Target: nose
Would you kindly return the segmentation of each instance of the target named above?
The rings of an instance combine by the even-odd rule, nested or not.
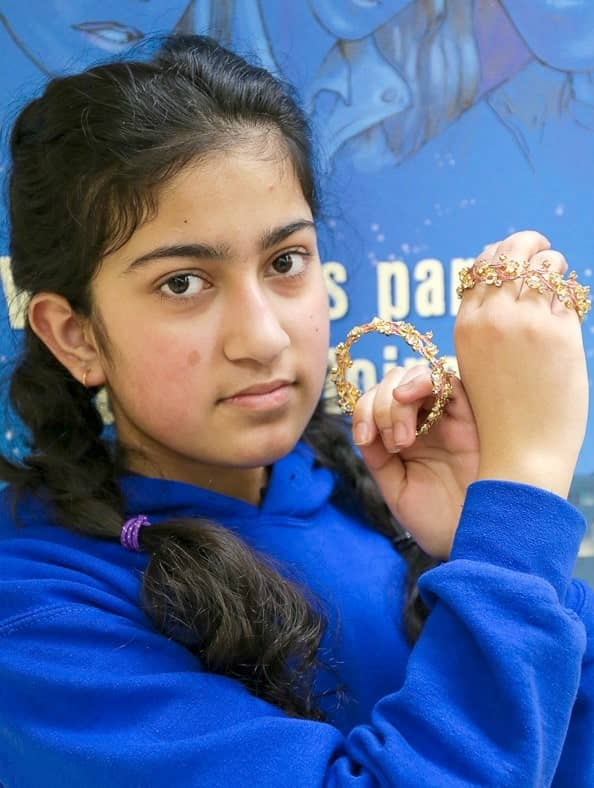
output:
[[[279,319],[279,303],[275,304],[270,296],[264,292],[258,284],[241,289],[226,305],[226,325],[224,337],[224,354],[231,361],[251,360],[263,365],[270,365],[290,344],[290,337],[283,328]]]

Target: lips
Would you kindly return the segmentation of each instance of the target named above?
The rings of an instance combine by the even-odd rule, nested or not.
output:
[[[268,382],[257,384],[251,386],[236,392],[225,399],[241,396],[250,395],[267,394],[283,386],[290,385],[292,381],[284,379],[278,379]]]
[[[255,415],[265,413],[269,414],[274,413],[278,414],[284,411],[292,401],[293,387],[294,381],[282,380],[275,380],[264,383],[256,384],[241,390],[221,401],[223,407],[234,409],[238,412]]]

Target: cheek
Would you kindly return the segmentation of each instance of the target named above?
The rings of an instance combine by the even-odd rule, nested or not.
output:
[[[329,316],[326,310],[322,307],[319,311],[312,311],[308,316],[308,321],[310,325],[310,329],[315,346],[317,351],[323,354],[327,353],[330,336],[330,331]]]
[[[162,424],[171,421],[170,426],[179,426],[179,419],[188,417],[188,405],[191,401],[198,409],[201,401],[210,394],[206,383],[210,377],[204,370],[209,349],[200,344],[186,331],[164,333],[151,326],[143,326],[141,331],[129,336],[117,354],[113,384],[116,395],[125,403],[127,408],[142,416],[141,420],[157,420]]]
[[[201,357],[197,350],[193,350],[189,353],[187,363],[189,367],[193,367],[200,363]]]
[[[323,275],[320,279],[315,301],[308,313],[312,326],[313,330],[320,342],[327,346],[323,349],[327,353],[330,336],[330,314],[328,293]]]
[[[310,373],[318,380],[324,377],[327,369],[328,353],[330,334],[330,327],[328,297],[324,286],[316,294],[300,312],[295,318],[294,329],[299,338],[301,358],[305,360]]]

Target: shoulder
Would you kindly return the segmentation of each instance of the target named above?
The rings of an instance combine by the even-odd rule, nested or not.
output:
[[[76,604],[99,606],[120,613],[125,609],[127,615],[138,611],[139,584],[147,559],[146,555],[127,551],[114,541],[89,537],[73,531],[55,521],[41,499],[29,495],[23,496],[14,507],[14,491],[6,486],[0,493],[0,563],[2,570],[0,578],[0,632],[15,621],[37,615],[58,607]]]

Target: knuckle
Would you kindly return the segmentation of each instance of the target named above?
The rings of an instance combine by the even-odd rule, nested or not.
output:
[[[382,396],[383,397],[376,397],[373,404],[372,417],[374,421],[380,429],[388,428],[391,424],[391,397],[390,400]]]
[[[529,257],[539,251],[548,250],[551,246],[549,239],[545,236],[537,231],[531,230],[524,230],[513,233],[498,245],[497,253],[526,258],[526,250],[531,250],[528,255]]]
[[[430,370],[427,364],[420,362],[413,365],[409,368],[409,372],[408,379],[416,379],[422,377],[428,377],[430,374]]]
[[[551,263],[558,271],[564,272],[568,269],[568,265],[567,261],[565,257],[562,253],[555,250],[551,250],[553,251],[546,252],[542,254],[543,262],[547,261]]]
[[[490,243],[484,246],[482,252],[477,256],[477,260],[486,256],[492,256],[495,252],[498,247],[501,243],[501,240],[496,242]]]
[[[405,377],[407,370],[402,366],[395,366],[386,372],[382,380],[378,385],[383,387],[397,385]]]
[[[548,238],[537,230],[524,230],[511,234],[505,241],[520,242],[525,242],[549,245],[550,247],[550,242]]]
[[[486,306],[476,310],[463,321],[454,326],[454,339],[456,344],[461,343],[490,342],[500,341],[515,330],[513,317],[508,311],[500,308],[496,309]]]
[[[429,368],[422,364],[416,364],[407,369],[399,384],[401,385],[415,381],[418,381],[429,376]]]
[[[487,308],[480,312],[477,329],[478,328],[481,335],[491,341],[499,341],[503,339],[514,330],[514,321],[512,317],[504,313]]]
[[[403,404],[393,401],[390,413],[392,423],[401,422],[406,421],[411,418],[412,414],[416,412],[416,407],[412,404]]]
[[[547,330],[551,322],[550,320],[543,321],[539,320],[534,310],[522,309],[515,318],[513,327],[515,335],[519,334],[529,339],[533,339],[540,336]]]
[[[465,310],[464,312],[460,311],[455,322],[453,332],[454,336],[454,340],[459,339],[464,339],[467,335],[472,334],[475,330],[477,322],[477,315],[480,310],[468,311],[470,310]]]
[[[554,332],[554,325],[550,318],[550,309],[545,299],[530,305],[524,305],[519,309],[510,310],[505,320],[493,316],[487,323],[488,340],[493,341],[514,341],[526,340],[531,344],[547,344]]]

